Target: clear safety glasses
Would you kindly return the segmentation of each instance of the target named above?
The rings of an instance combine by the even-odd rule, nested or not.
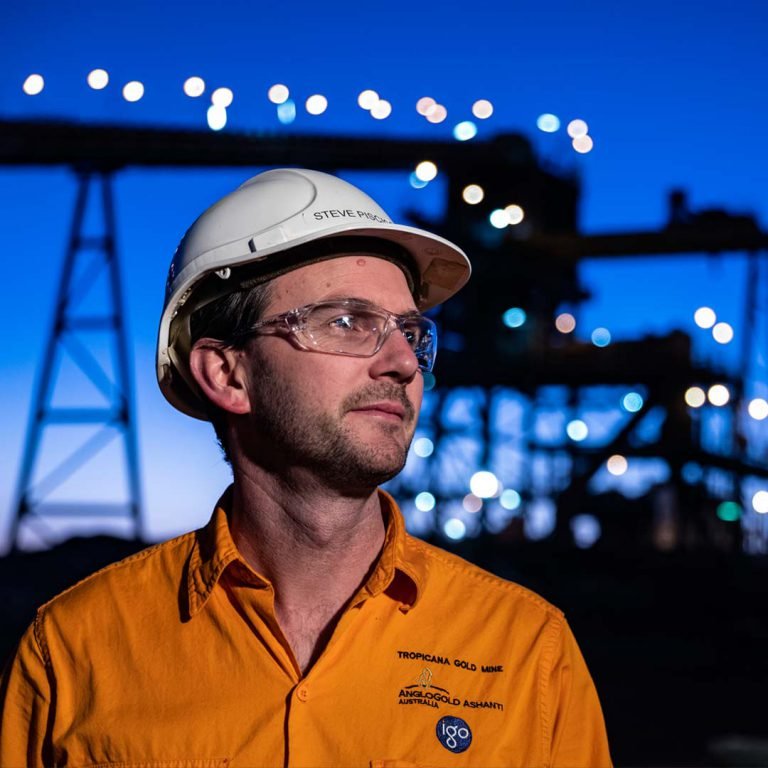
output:
[[[262,320],[239,335],[259,334],[290,333],[300,348],[310,351],[369,358],[377,353],[395,329],[401,332],[416,356],[420,370],[430,372],[434,364],[437,344],[437,328],[432,320],[416,312],[398,315],[370,303],[355,299],[346,299],[309,304]]]

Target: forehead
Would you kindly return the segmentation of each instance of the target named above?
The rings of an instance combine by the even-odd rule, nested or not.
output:
[[[270,301],[265,313],[274,314],[307,304],[334,298],[358,298],[365,299],[391,311],[398,313],[415,310],[416,306],[403,271],[397,264],[370,254],[361,253],[345,255],[300,267],[276,278],[270,284]]]

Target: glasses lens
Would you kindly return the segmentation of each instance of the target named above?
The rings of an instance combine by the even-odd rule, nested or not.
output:
[[[425,371],[430,372],[433,366],[436,350],[437,337],[435,324],[426,317],[407,318],[402,325],[402,332],[415,354],[420,368]]]
[[[305,320],[304,333],[318,350],[345,354],[368,355],[375,352],[378,339],[385,330],[387,317],[368,309],[328,304],[320,304],[310,309]]]

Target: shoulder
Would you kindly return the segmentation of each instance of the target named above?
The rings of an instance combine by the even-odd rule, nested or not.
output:
[[[500,609],[513,614],[524,615],[537,623],[558,625],[564,621],[564,615],[562,611],[534,592],[516,583],[502,578],[460,557],[412,536],[406,535],[406,557],[413,562],[420,565],[426,576],[424,594],[435,598],[472,606],[474,612],[484,609],[494,613]]]
[[[172,602],[178,605],[178,595],[183,573],[196,539],[196,532],[190,532],[176,538],[157,544],[99,570],[65,590],[38,608],[38,623],[65,622],[75,617],[79,621],[88,621],[90,616],[112,616],[129,610],[135,614],[142,614],[143,606],[156,602]]]

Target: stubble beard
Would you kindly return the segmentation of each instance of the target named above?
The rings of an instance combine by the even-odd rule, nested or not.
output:
[[[262,360],[257,379],[258,391],[252,392],[252,410],[248,432],[243,438],[245,452],[253,461],[277,473],[295,467],[310,471],[322,483],[339,491],[367,493],[397,475],[404,468],[415,425],[416,413],[402,386],[392,382],[374,382],[365,388],[346,397],[340,406],[338,415],[316,412],[299,402],[289,384],[275,376],[266,361]],[[383,400],[395,401],[404,407],[403,423],[389,422],[372,417],[382,439],[362,441],[350,426],[347,416],[350,411]]]

